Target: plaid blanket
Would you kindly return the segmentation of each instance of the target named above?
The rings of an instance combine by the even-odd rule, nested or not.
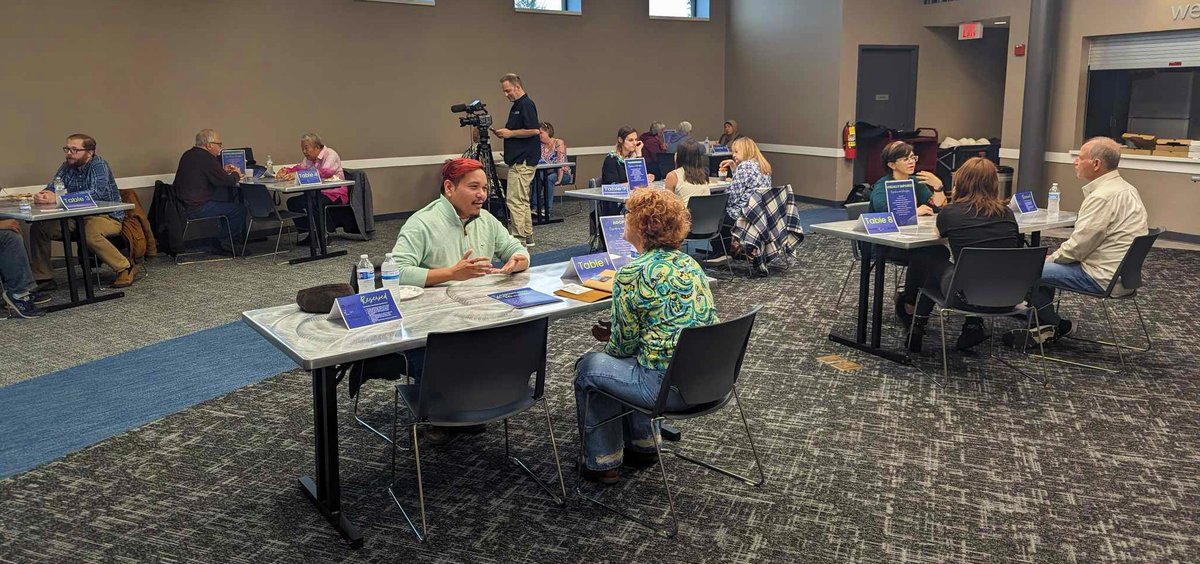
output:
[[[763,264],[769,263],[782,252],[790,256],[796,256],[796,247],[803,241],[804,235],[799,213],[790,184],[752,193],[748,202],[745,215],[737,221],[732,230],[733,238],[751,258],[761,260]]]

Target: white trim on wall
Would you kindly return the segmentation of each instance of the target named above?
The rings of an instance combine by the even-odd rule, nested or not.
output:
[[[1200,174],[1200,159],[1146,155],[1122,155],[1119,169],[1151,171],[1180,174]],[[1078,150],[1065,153],[1061,152],[1046,152],[1046,161],[1059,164],[1072,164],[1074,157],[1078,154]],[[1019,149],[1000,148],[999,157],[1005,159],[1019,159]]]
[[[772,153],[837,158],[845,158],[845,151],[839,147],[824,147],[792,145],[760,143],[759,146],[762,151]]]

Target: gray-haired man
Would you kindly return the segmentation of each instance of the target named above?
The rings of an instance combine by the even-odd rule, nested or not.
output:
[[[232,165],[222,166],[220,156],[223,145],[220,134],[212,129],[203,129],[196,134],[194,147],[184,152],[180,159],[174,181],[175,194],[185,205],[188,218],[224,216],[228,219],[235,247],[243,245],[246,225],[246,211],[242,203],[235,201],[233,194],[241,178],[239,171]],[[234,249],[225,248],[229,243],[229,237],[222,222],[218,244],[228,253]]]

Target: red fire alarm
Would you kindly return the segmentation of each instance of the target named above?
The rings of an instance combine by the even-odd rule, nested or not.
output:
[[[1026,44],[1019,44],[1014,47],[1014,56],[1021,57],[1025,56],[1026,50]]]

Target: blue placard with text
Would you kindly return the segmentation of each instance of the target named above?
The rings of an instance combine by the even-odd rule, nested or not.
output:
[[[891,180],[885,182],[885,192],[887,200],[888,211],[892,214],[897,224],[902,226],[913,225],[917,224],[917,204],[915,192],[915,182],[911,179],[905,180]]]
[[[241,172],[243,176],[246,174],[247,164],[246,154],[244,150],[222,150],[221,153],[222,167],[232,164]]]
[[[67,210],[90,209],[99,207],[90,194],[91,193],[84,192],[66,193],[58,198],[63,208]]]
[[[330,319],[340,319],[351,330],[388,322],[401,320],[402,316],[390,291],[386,289],[382,289],[366,293],[354,294],[337,298],[333,309],[330,314]]]
[[[630,184],[607,184],[601,186],[601,195],[624,196],[629,196]]]
[[[1023,214],[1038,212],[1038,208],[1031,191],[1027,191],[1023,192],[1019,192],[1013,196],[1022,215]]]
[[[868,234],[875,235],[894,233],[898,233],[899,229],[896,220],[891,213],[885,212],[879,213],[866,213],[861,215],[861,220]]]
[[[731,153],[730,146],[726,145],[717,144],[712,147],[711,153],[715,154],[718,153]]]
[[[686,136],[679,131],[672,129],[665,129],[663,133],[664,140],[667,145],[672,145],[676,144],[682,140]]]
[[[640,158],[625,159],[624,164],[628,182],[629,188],[632,189],[648,186],[648,180],[646,164],[644,159]]]
[[[582,281],[593,277],[603,271],[609,269],[616,270],[609,253],[604,252],[570,258],[575,276]]]
[[[625,215],[618,215],[616,216],[604,216],[600,217],[600,221],[603,238],[608,252],[620,256],[631,257],[635,255],[636,251],[630,243],[623,239],[625,228]]]
[[[520,289],[489,294],[487,296],[519,309],[554,303],[563,301],[550,295],[535,290],[527,287]]]
[[[295,177],[298,185],[310,185],[321,184],[322,180],[317,170],[313,169],[301,169],[295,171]]]

